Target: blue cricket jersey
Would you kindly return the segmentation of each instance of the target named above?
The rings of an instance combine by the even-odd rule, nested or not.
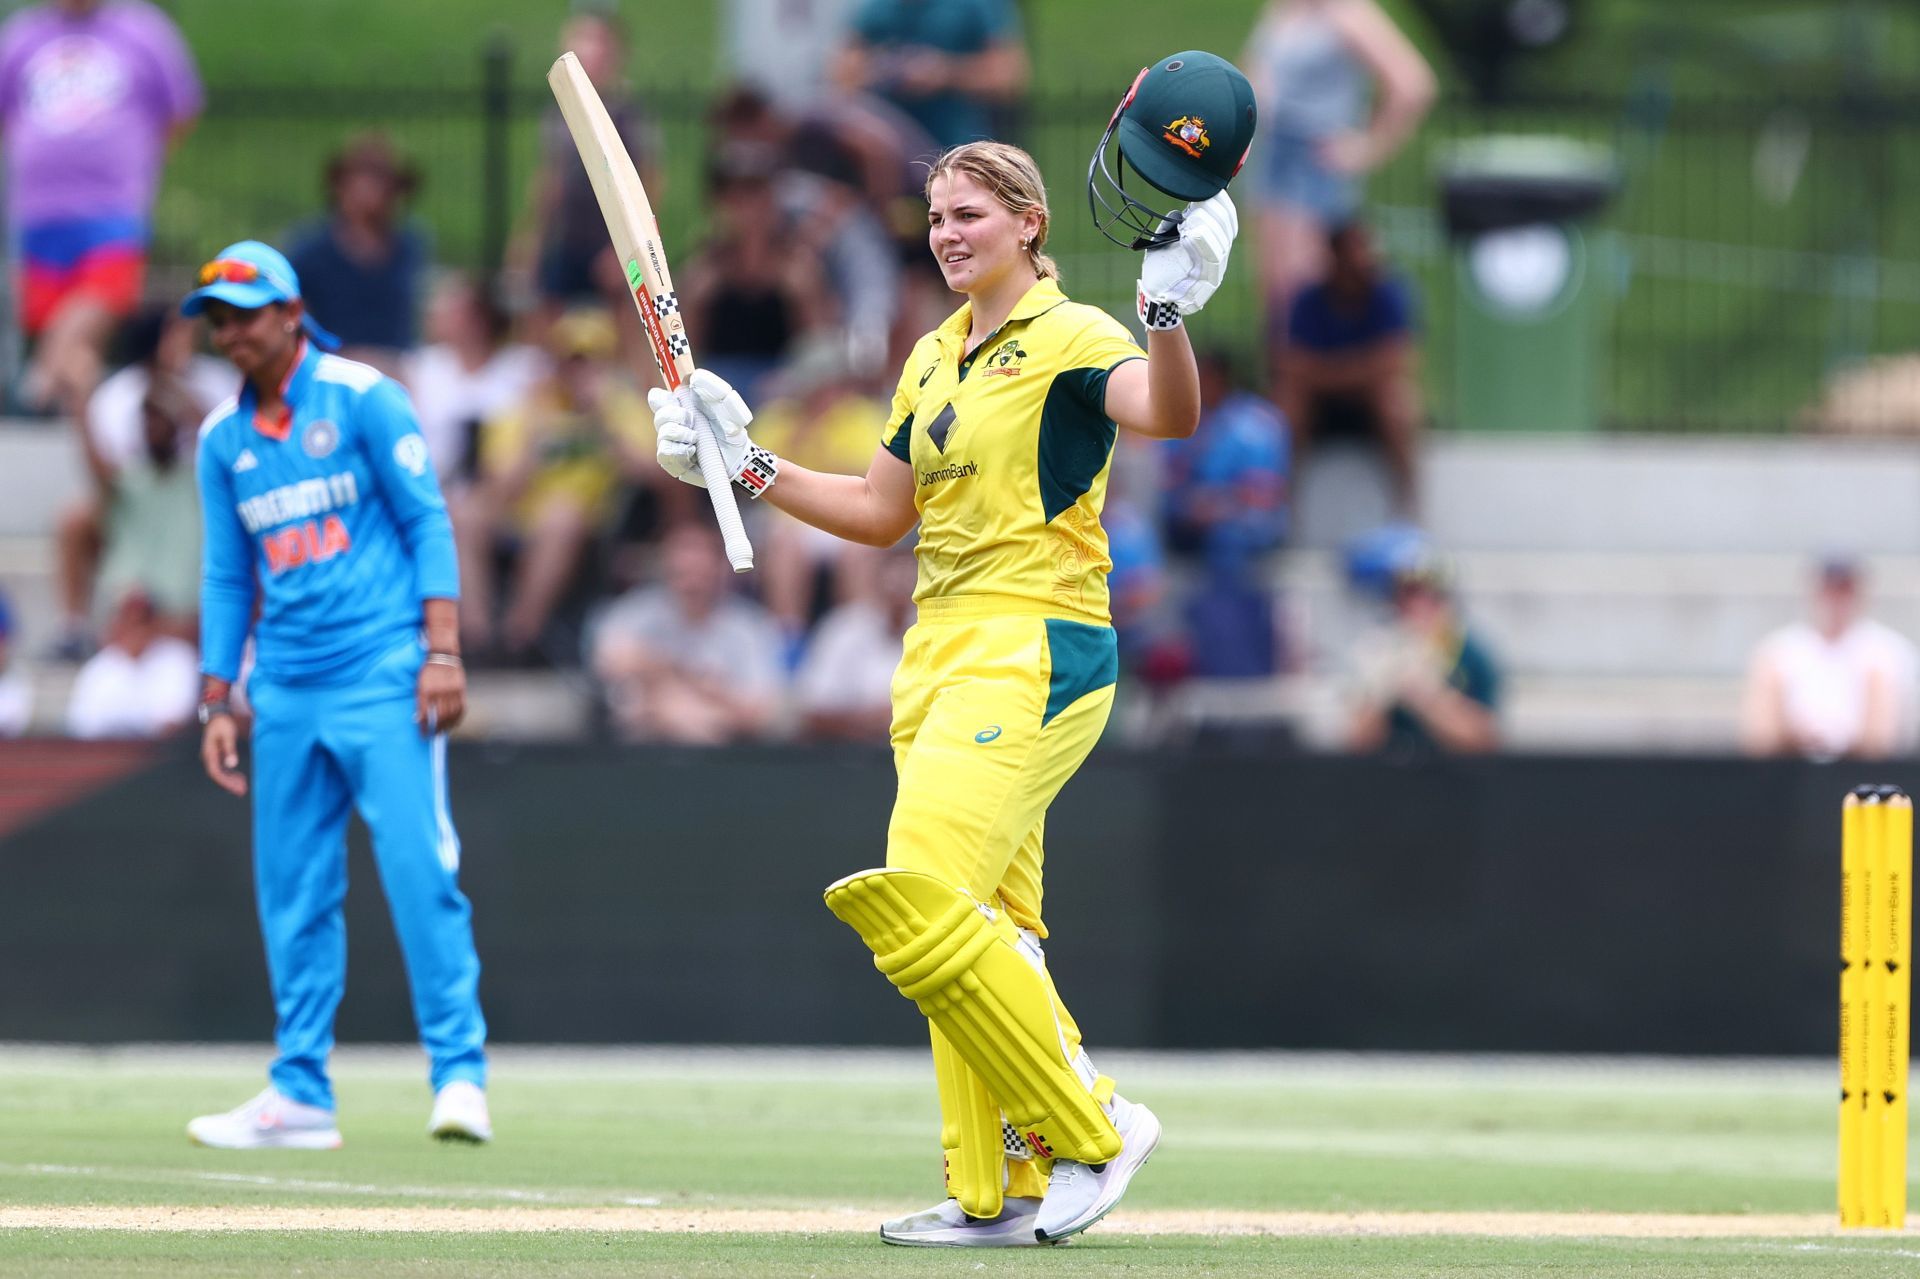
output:
[[[203,515],[202,670],[220,679],[236,679],[257,595],[256,670],[275,682],[328,683],[352,679],[422,626],[422,600],[458,597],[457,564],[451,528],[423,437],[404,389],[371,367],[308,347],[296,362],[283,394],[291,412],[277,422],[260,418],[251,385],[213,411],[201,427],[197,463]]]

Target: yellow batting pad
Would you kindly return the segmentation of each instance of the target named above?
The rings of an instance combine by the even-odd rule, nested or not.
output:
[[[1000,1108],[979,1076],[969,1067],[936,1026],[930,1026],[935,1074],[941,1113],[941,1141],[944,1152],[947,1190],[965,1212],[976,1218],[991,1219],[1001,1212],[1005,1181],[1005,1158]]]
[[[1045,1196],[1048,1186],[1051,1161],[1037,1157],[1023,1161],[1009,1160],[1007,1164],[1007,1181],[1005,1195],[1010,1198],[1040,1199]]]
[[[876,956],[875,965],[921,1010],[981,1080],[1037,1154],[1098,1165],[1117,1155],[1122,1144],[1114,1125],[1067,1060],[1046,979],[1014,946],[1015,928],[1003,915],[995,917],[961,891],[929,875],[907,870],[879,869],[857,873],[831,885],[824,896],[830,910],[859,934]]]

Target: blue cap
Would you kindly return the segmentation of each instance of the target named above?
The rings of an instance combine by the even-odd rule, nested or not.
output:
[[[217,278],[192,292],[181,303],[181,314],[190,317],[200,315],[209,301],[217,300],[245,310],[255,310],[274,303],[299,300],[301,296],[297,274],[287,258],[271,246],[257,240],[245,240],[226,246],[203,270],[219,268],[229,263],[253,267],[256,273],[252,280]],[[302,316],[303,327],[311,339],[325,350],[338,350],[339,339],[317,323],[309,313]]]
[[[4,592],[0,592],[0,642],[10,638],[14,627],[12,611],[8,598]]]

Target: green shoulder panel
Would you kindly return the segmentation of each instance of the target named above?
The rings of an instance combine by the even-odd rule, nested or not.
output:
[[[1079,368],[1062,371],[1053,378],[1043,406],[1038,435],[1038,471],[1044,519],[1049,522],[1076,503],[1090,488],[1111,455],[1117,431],[1115,423],[1104,415],[1104,400],[1109,369]]]
[[[914,423],[914,415],[909,412],[893,435],[886,442],[887,451],[903,462],[911,465],[911,434]]]

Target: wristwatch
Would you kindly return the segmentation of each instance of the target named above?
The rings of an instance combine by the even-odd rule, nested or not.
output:
[[[197,709],[198,722],[203,726],[208,725],[217,716],[231,716],[232,712],[228,701],[223,698],[200,702]]]

